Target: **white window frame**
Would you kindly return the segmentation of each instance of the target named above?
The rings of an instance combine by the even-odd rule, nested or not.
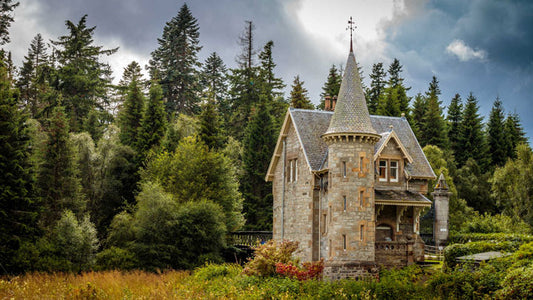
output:
[[[388,180],[388,161],[383,159],[380,159],[378,162],[379,177],[379,181],[382,182],[387,182]],[[381,171],[383,170],[385,171],[385,175],[383,177]],[[384,167],[380,164],[383,162],[385,163]]]
[[[397,160],[390,160],[389,165],[390,170],[391,170],[389,173],[390,178],[390,182],[398,182],[399,178],[399,161]],[[391,178],[393,177],[391,176],[393,172],[392,171],[394,169],[395,169],[396,173],[395,171],[396,176],[395,178]],[[394,167],[393,166],[393,162],[396,166]]]

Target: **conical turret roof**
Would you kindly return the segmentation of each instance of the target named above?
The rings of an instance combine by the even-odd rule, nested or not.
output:
[[[334,113],[328,129],[324,135],[343,134],[363,134],[376,135],[377,133],[371,124],[370,117],[368,110],[354,53],[351,48],[347,61]]]

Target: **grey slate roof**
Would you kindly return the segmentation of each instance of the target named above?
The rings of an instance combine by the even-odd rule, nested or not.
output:
[[[431,206],[432,202],[421,194],[409,191],[403,191],[383,190],[375,189],[375,198],[376,204],[395,205],[400,205],[404,202],[407,202],[412,205],[425,206]]]
[[[333,112],[315,110],[297,109],[291,108],[289,111],[310,166],[313,171],[317,171],[323,168],[328,168],[324,165],[327,157],[327,145],[321,137],[329,127]],[[406,119],[401,117],[369,116],[373,127],[378,133],[383,133],[381,139],[378,144],[387,137],[391,124],[395,132],[399,139],[413,159],[413,163],[407,165],[406,170],[410,176],[421,178],[434,178],[436,177],[427,160],[419,144]]]
[[[350,51],[346,65],[334,113],[328,128],[325,134],[346,133],[356,133],[377,134],[376,130],[372,127],[360,78],[354,53]]]

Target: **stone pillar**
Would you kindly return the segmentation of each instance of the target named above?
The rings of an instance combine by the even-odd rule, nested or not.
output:
[[[435,244],[437,247],[446,244],[448,237],[448,233],[449,199],[450,193],[443,174],[441,173],[438,181],[432,194],[434,201],[434,207],[435,211],[434,218],[434,225],[433,227]]]

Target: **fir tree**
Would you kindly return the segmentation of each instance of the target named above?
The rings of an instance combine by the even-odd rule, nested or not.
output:
[[[372,72],[370,75],[371,81],[370,85],[370,89],[367,89],[366,93],[366,97],[368,109],[370,114],[375,114],[377,111],[379,100],[381,96],[384,91],[386,82],[385,78],[386,74],[383,68],[383,63],[377,63],[373,65]]]
[[[411,121],[410,123],[413,130],[416,136],[420,139],[421,137],[422,132],[422,128],[424,121],[424,117],[427,107],[427,101],[425,97],[421,94],[419,92],[415,97],[415,99],[413,105],[413,109],[411,115]]]
[[[405,87],[403,83],[404,79],[401,77],[402,67],[398,59],[394,59],[390,66],[388,71],[389,75],[389,79],[385,90],[381,93],[381,97],[378,104],[376,113],[379,115],[392,116],[400,116],[402,112],[409,116],[409,106],[410,98],[405,94],[410,88]]]
[[[37,34],[32,41],[28,50],[28,54],[24,58],[25,60],[23,64],[17,84],[20,91],[20,95],[21,99],[32,118],[36,118],[42,108],[42,104],[39,98],[40,98],[41,90],[39,86],[39,77],[42,76],[48,63],[48,59],[47,48],[41,35]]]
[[[127,95],[119,115],[120,140],[124,145],[133,146],[137,139],[142,117],[145,99],[143,95],[137,79],[133,78],[129,84]]]
[[[180,113],[191,114],[198,112],[199,108],[198,104],[200,100],[198,96],[199,89],[198,80],[198,69],[200,65],[197,58],[197,55],[201,48],[199,45],[199,28],[197,19],[193,17],[191,12],[185,3],[176,16],[171,19],[164,27],[162,37],[158,39],[159,47],[151,53],[152,57],[150,61],[150,72],[153,80],[159,80],[163,90],[163,94],[166,100],[166,109],[169,114],[176,112]]]
[[[200,128],[198,138],[202,140],[211,150],[217,151],[223,148],[225,144],[226,139],[224,135],[220,118],[218,113],[216,110],[216,106],[213,100],[208,100],[204,106],[199,118]]]
[[[62,211],[68,209],[80,216],[85,208],[85,202],[81,193],[81,186],[78,176],[78,171],[75,165],[75,153],[69,137],[69,127],[64,108],[58,105],[52,113],[47,130],[47,142],[43,152],[44,156],[38,172],[38,182],[39,194],[44,207],[43,211],[42,224],[45,228],[50,228],[59,218]]]
[[[527,139],[519,118],[518,114],[514,113],[508,115],[505,121],[505,125],[504,126],[505,130],[506,144],[507,145],[506,152],[507,157],[516,158],[516,147],[521,143],[526,143]]]
[[[290,91],[291,103],[291,107],[295,108],[312,109],[314,108],[308,97],[308,91],[303,86],[304,82],[300,80],[299,75],[297,75],[294,79],[291,92]]]
[[[477,100],[471,92],[466,101],[460,128],[460,148],[456,155],[457,162],[459,166],[464,165],[469,158],[473,158],[482,170],[486,170],[486,169],[490,163],[490,158],[487,153],[486,141],[483,130],[482,118],[478,112],[479,108],[477,104]]]
[[[504,109],[503,111],[502,103],[498,97],[494,103],[490,113],[488,124],[488,134],[487,138],[489,150],[489,155],[491,156],[492,164],[495,166],[500,167],[504,165],[507,159],[507,149],[504,124],[505,120]]]
[[[448,138],[450,143],[450,147],[454,154],[460,150],[460,126],[462,122],[462,101],[460,95],[456,94],[452,99],[448,108],[447,114],[448,128]]]
[[[263,100],[256,107],[249,123],[247,127],[243,144],[244,149],[243,154],[243,165],[244,173],[241,182],[241,188],[244,198],[243,208],[247,222],[244,227],[251,230],[271,230],[272,226],[272,187],[271,183],[264,180],[276,141],[275,137],[276,133],[273,127],[273,121],[267,104]]]
[[[0,177],[0,264],[0,273],[9,272],[19,272],[23,270],[13,260],[22,243],[31,240],[36,233],[36,221],[38,209],[33,189],[33,178],[32,169],[30,164],[29,139],[26,126],[27,118],[18,108],[18,104],[14,96],[15,92],[7,76],[7,72],[4,62],[0,60],[0,164],[1,168]]]
[[[138,157],[138,163],[143,163],[150,150],[159,146],[163,137],[164,137],[166,130],[166,116],[163,101],[163,94],[161,86],[155,82],[152,82],[149,94],[149,98],[142,116],[138,130],[136,144],[135,142],[135,147]]]
[[[13,0],[1,0],[0,3],[0,45],[4,45],[10,41],[9,34],[9,28],[11,24],[14,20],[13,16],[11,14],[14,9],[19,5],[19,2],[13,2]]]
[[[206,60],[203,66],[200,78],[200,82],[203,88],[203,97],[214,100],[218,104],[226,102],[227,94],[227,89],[228,85],[227,80],[227,69],[223,61],[217,53],[213,52]]]
[[[266,44],[261,52],[260,52],[258,57],[260,62],[259,71],[259,79],[261,82],[261,93],[263,94],[272,95],[272,98],[280,97],[283,93],[282,91],[285,86],[281,78],[277,78],[274,73],[274,69],[276,65],[273,60],[272,53],[272,49],[274,45],[273,41],[266,42]]]
[[[325,96],[334,97],[338,96],[342,79],[341,75],[335,65],[332,65],[329,71],[327,79],[322,89],[323,91],[320,96],[321,96],[321,101],[317,108],[323,110],[325,107]]]
[[[427,98],[426,110],[424,114],[423,121],[420,127],[420,132],[419,141],[422,146],[429,145],[435,145],[442,149],[448,149],[448,143],[446,125],[442,113],[442,108],[438,97],[441,93],[439,88],[437,79],[434,75],[429,86],[428,92],[426,92],[426,100]]]
[[[59,78],[56,88],[63,94],[63,104],[70,119],[71,129],[76,132],[82,129],[83,122],[88,116],[90,111],[96,108],[102,110],[106,104],[111,71],[109,65],[99,61],[99,57],[103,55],[110,55],[116,52],[118,48],[106,50],[101,49],[104,47],[93,45],[93,35],[96,27],[92,27],[88,28],[86,24],[87,15],[84,15],[76,25],[70,21],[66,21],[66,25],[69,32],[68,35],[59,37],[59,41],[51,41],[54,46],[59,47],[56,51],[59,65],[58,74]]]

